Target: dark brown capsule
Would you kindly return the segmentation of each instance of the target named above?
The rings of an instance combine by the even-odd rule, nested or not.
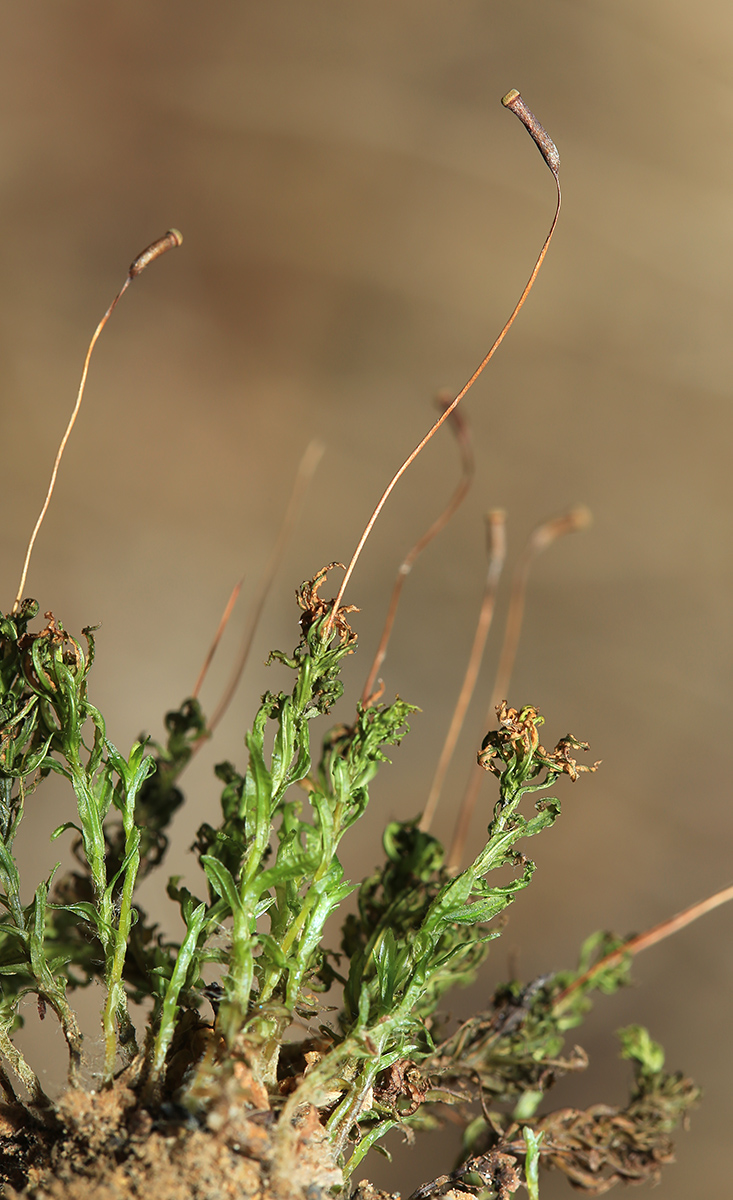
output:
[[[128,273],[130,278],[134,278],[138,275],[153,261],[169,250],[182,244],[183,236],[177,229],[172,229],[152,243],[135,258],[130,267]]]
[[[560,158],[558,150],[550,136],[525,103],[521,95],[516,89],[511,89],[502,99],[502,104],[516,114],[525,126],[538,147],[542,155],[553,174],[557,178],[560,165]]]

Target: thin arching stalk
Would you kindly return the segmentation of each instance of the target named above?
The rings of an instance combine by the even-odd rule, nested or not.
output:
[[[193,690],[191,694],[191,698],[197,698],[222,637],[227,626],[243,585],[243,579],[240,579],[235,585],[231,592],[221,618],[216,632],[203,663]]]
[[[630,939],[616,950],[606,955],[555,997],[553,1003],[553,1011],[556,1015],[565,1008],[573,994],[587,985],[596,976],[607,968],[620,964],[625,957],[635,955],[669,937],[709,912],[733,899],[733,886],[728,886],[646,931]]]
[[[429,544],[445,528],[464,500],[471,485],[475,466],[468,426],[459,412],[454,410],[450,420],[460,452],[462,473],[459,481],[443,511],[408,552],[398,571],[377,650],[363,689],[361,701],[364,708],[374,702],[373,689],[386,655],[404,584],[416,561]],[[438,404],[446,409],[453,399],[449,396],[438,397]]]
[[[495,510],[487,515],[487,537],[488,567],[483,596],[473,642],[460,692],[443,746],[424,811],[418,826],[424,832],[429,832],[440,797],[442,789],[476,684],[494,611],[498,584],[504,562],[506,549],[505,526],[505,513],[501,510]]]
[[[497,704],[506,699],[520,638],[525,606],[527,586],[532,566],[537,556],[560,537],[589,527],[592,517],[586,506],[576,506],[565,513],[541,523],[531,534],[517,564],[512,582],[512,590],[504,639],[490,704],[491,720]]]
[[[509,684],[513,670],[522,626],[528,582],[532,565],[537,555],[559,537],[588,527],[591,521],[590,511],[584,506],[576,506],[565,513],[541,523],[532,532],[519,559],[513,575],[511,596],[504,637],[489,707],[484,723],[484,729],[493,723],[497,705],[507,698]],[[461,804],[447,861],[448,868],[454,871],[459,869],[479,791],[485,773],[477,764],[473,767]]]
[[[25,556],[18,589],[12,609],[13,613],[17,612],[22,599],[33,549],[52,497],[60,464],[68,441],[73,429],[82,403],[90,361],[95,346],[104,328],[117,305],[130,284],[145,268],[151,262],[169,249],[182,244],[183,237],[178,230],[171,230],[154,242],[135,259],[129,268],[127,278],[100,321],[90,341],[84,362],[81,378],[75,404],[58,448],[44,502],[31,535]]]
[[[315,439],[310,442],[300,462],[284,518],[264,571],[250,612],[237,659],[231,675],[208,726],[208,733],[213,732],[226,712],[238,686],[247,663],[258,625],[287,543],[291,535],[302,506],[306,491],[311,482],[324,451],[323,443]]]
[[[552,173],[556,187],[556,206],[550,228],[528,280],[508,319],[483,359],[466,383],[427,433],[394,474],[379,500],[361,536],[349,563],[324,630],[324,638],[330,638],[335,620],[349,582],[364,546],[389,496],[400,479],[442,425],[452,413],[482,373],[503,341],[523,306],[533,286],[548,250],[557,224],[561,205],[561,193],[559,177],[559,154],[548,134],[527,107],[516,90],[512,90],[503,98],[502,103],[516,114],[530,133]]]

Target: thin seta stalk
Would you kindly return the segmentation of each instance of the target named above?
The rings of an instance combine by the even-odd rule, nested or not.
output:
[[[154,260],[170,249],[181,245],[183,240],[182,234],[177,229],[172,229],[156,240],[135,258],[129,268],[127,277],[99,323],[90,341],[84,362],[82,374],[74,407],[58,448],[44,502],[30,538],[23,565],[18,589],[11,612],[17,613],[22,599],[33,549],[51,501],[61,460],[81,407],[90,363],[94,348],[104,328],[120,300],[131,283]]]
[[[232,590],[222,615],[213,640],[208,651],[191,694],[191,699],[197,699],[201,688],[215,655],[224,632],[229,622],[243,585],[244,579],[240,578]]]
[[[575,506],[565,513],[541,523],[532,532],[517,563],[513,576],[510,603],[500,657],[489,706],[484,722],[484,729],[493,725],[497,705],[506,699],[521,634],[528,584],[533,563],[539,554],[561,536],[587,528],[591,522],[591,512],[584,506]],[[476,764],[473,768],[461,803],[447,860],[447,868],[455,873],[459,870],[479,791],[485,772]]]
[[[553,176],[556,187],[556,206],[549,230],[528,280],[508,319],[483,359],[466,383],[395,473],[382,494],[361,536],[347,568],[324,629],[324,638],[327,642],[332,635],[334,624],[347,587],[362,551],[381,512],[397,483],[439,429],[451,415],[480,376],[505,338],[529,295],[547,253],[558,221],[561,205],[561,192],[559,176],[560,155],[550,137],[526,105],[518,91],[513,89],[502,98],[502,104],[513,112],[523,123],[534,140]]]
[[[419,830],[429,832],[440,798],[443,786],[476,684],[495,608],[496,595],[506,553],[505,514],[503,510],[493,510],[486,517],[488,566],[480,612],[464,677],[448,731],[442,749],[424,811],[419,823]]]
[[[472,482],[475,466],[469,429],[461,414],[455,409],[450,418],[450,423],[455,435],[461,459],[461,476],[457,485],[442,512],[409,551],[399,568],[395,582],[377,650],[362,692],[361,703],[365,708],[373,704],[376,698],[374,690],[378,675],[385,658],[405,582],[419,556],[447,525],[455,514],[467,495]],[[445,410],[450,404],[453,396],[449,393],[438,396],[437,404]]]
[[[308,445],[300,461],[284,517],[261,579],[248,618],[238,655],[228,681],[207,728],[207,732],[192,745],[192,756],[219,725],[235,694],[247,664],[256,632],[278,569],[282,561],[285,549],[301,511],[304,499],[324,452],[323,442],[314,438]],[[212,643],[207,653],[192,694],[195,699],[198,695],[236,603],[243,582],[241,579],[232,590]]]
[[[491,701],[492,717],[496,705],[506,698],[519,644],[526,600],[527,587],[532,567],[537,556],[560,538],[570,533],[587,529],[593,520],[590,511],[586,506],[580,505],[572,508],[566,512],[541,523],[533,530],[518,561],[512,582],[512,591],[505,633]]]
[[[105,979],[107,994],[102,1017],[105,1051],[105,1077],[108,1081],[113,1075],[119,1040],[118,1029],[129,1047],[134,1045],[134,1029],[128,1015],[122,975],[129,934],[133,918],[132,896],[139,862],[139,834],[134,825],[134,795],[125,778],[126,806],[123,816],[126,838],[125,857],[118,913],[113,896],[113,884],[108,884],[103,822],[109,800],[95,794],[92,776],[98,764],[85,767],[80,758],[81,736],[76,729],[64,749],[70,779],[75,791],[82,828],[82,839],[91,875],[99,936],[105,954]],[[63,455],[80,411],[92,355],[97,342],[111,315],[127,289],[149,264],[171,249],[180,246],[183,240],[179,231],[172,229],[152,243],[135,258],[128,269],[127,277],[94,331],[87,350],[74,406],[58,448],[45,498],[28,544],[12,612],[16,613],[20,608],[34,546],[50,504]],[[70,711],[77,711],[82,692],[72,696],[76,683],[66,670],[62,677],[68,684]],[[135,781],[138,787],[149,767],[143,765],[141,777]],[[108,743],[110,759],[117,753]],[[103,725],[97,731],[103,738]]]
[[[598,975],[608,968],[617,966],[628,956],[633,956],[675,934],[701,917],[733,899],[733,885],[729,885],[668,919],[633,937],[598,961],[555,997],[552,1006],[553,1012],[556,1016],[567,1007],[575,993],[584,988]]]

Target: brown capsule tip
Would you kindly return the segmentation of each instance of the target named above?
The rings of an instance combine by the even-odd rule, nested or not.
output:
[[[142,272],[152,261],[171,249],[180,246],[184,238],[178,229],[171,229],[151,244],[135,258],[128,271],[129,278],[134,278]]]
[[[534,551],[542,550],[563,535],[588,529],[592,523],[592,515],[589,508],[584,505],[578,505],[564,513],[545,522],[534,530],[530,540]]]
[[[508,107],[521,95],[517,89],[512,89],[502,98],[501,102],[503,106]]]
[[[506,554],[506,511],[502,509],[492,509],[485,515],[487,544],[490,563],[490,569],[497,577],[502,568]]]
[[[487,523],[494,527],[502,525],[506,523],[506,510],[500,508],[496,508],[488,511],[485,518]]]
[[[585,505],[580,504],[569,511],[568,517],[572,524],[574,530],[583,530],[589,528],[593,523],[593,515],[590,509]]]

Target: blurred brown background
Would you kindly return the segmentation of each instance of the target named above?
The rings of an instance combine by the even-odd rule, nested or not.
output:
[[[227,756],[243,765],[242,732],[264,687],[290,686],[281,668],[261,665],[270,646],[291,649],[297,638],[293,588],[328,560],[348,557],[381,488],[430,423],[435,390],[462,386],[507,316],[528,274],[552,214],[553,182],[526,134],[498,100],[517,86],[560,146],[565,204],[556,240],[524,314],[464,407],[474,433],[479,475],[466,507],[410,576],[385,672],[386,689],[422,706],[409,737],[375,787],[366,828],[343,843],[346,873],[355,878],[376,864],[384,821],[420,812],[464,667],[484,576],[482,513],[504,505],[514,557],[535,522],[581,500],[594,510],[594,529],[556,544],[537,565],[510,700],[542,707],[551,744],[568,730],[590,741],[603,770],[560,792],[563,820],[530,849],[539,867],[475,988],[451,999],[457,1015],[481,1007],[515,955],[523,978],[574,963],[580,941],[597,927],[640,931],[731,880],[729,698],[732,666],[731,273],[733,181],[733,11],[727,2],[382,0],[359,6],[334,1],[5,4],[0,15],[0,170],[4,609],[11,605],[26,543],[72,403],[88,338],[136,252],[173,224],[186,243],[134,284],[105,333],[25,590],[73,630],[101,621],[92,694],[123,748],[190,692],[232,583],[244,571],[245,596],[203,694],[214,705],[306,442],[319,434],[328,448],[257,640],[250,670],[216,742],[189,771],[190,806],[177,819],[168,868],[198,882],[188,849],[197,826],[218,808],[211,763]],[[627,1076],[611,1031],[639,1020],[706,1093],[657,1194],[665,1200],[725,1192],[730,1173],[731,910],[723,909],[636,961],[636,988],[599,1003],[580,1039],[592,1056],[588,1074],[556,1089],[555,1104],[623,1100]],[[443,434],[399,486],[358,568],[347,598],[359,605],[360,654],[347,666],[351,705],[368,669],[397,563],[455,483],[455,450]],[[47,833],[72,813],[70,799],[58,788],[31,801],[21,848],[28,891],[64,850]],[[366,1173],[403,1193],[450,1166],[454,1134],[406,1155],[395,1136],[396,1168],[377,1157]],[[499,625],[435,828],[445,838],[479,739],[496,659]],[[60,1070],[60,1036],[29,1007],[24,1044],[44,1048],[48,1077]],[[161,884],[143,889],[161,919],[176,927]],[[542,1200],[569,1194],[564,1179],[547,1177]],[[92,1043],[99,995],[83,997]]]

